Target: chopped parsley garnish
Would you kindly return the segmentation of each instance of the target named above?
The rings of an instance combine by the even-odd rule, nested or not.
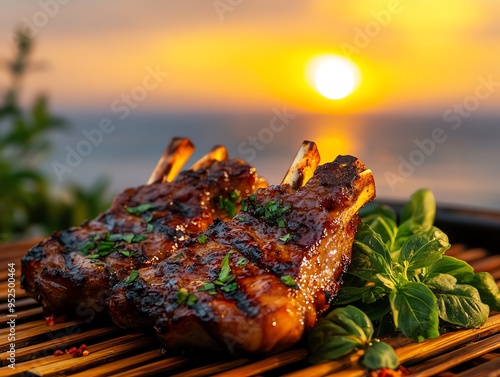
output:
[[[209,294],[215,295],[216,294],[215,285],[212,283],[204,283],[203,286],[198,289],[199,292],[206,292]]]
[[[177,253],[174,257],[175,259],[179,259],[184,255],[182,254],[184,253],[181,252]]]
[[[290,234],[288,233],[284,236],[279,238],[281,241],[285,243],[291,240],[292,240],[293,236]]]
[[[181,288],[177,293],[177,302],[180,304],[186,304],[187,306],[191,306],[198,301],[198,297],[193,294],[192,294],[185,288]]]
[[[276,225],[282,228],[286,228],[286,224],[282,216],[286,213],[292,209],[290,205],[283,206],[281,201],[270,200],[265,203],[261,205],[256,202],[256,198],[254,194],[253,194],[248,197],[249,203],[245,202],[245,205],[248,210],[248,203],[255,209],[255,217],[263,217],[265,222],[269,225],[273,226]]]
[[[228,284],[221,287],[221,290],[227,293],[229,293],[234,291],[238,289],[238,286],[236,282],[235,282]]]
[[[107,232],[105,237],[106,241],[121,241],[123,236],[119,233],[115,234],[111,234],[108,232]]]
[[[129,214],[140,214],[144,212],[145,212],[153,207],[153,204],[143,204],[133,207],[127,207],[126,210]]]
[[[126,234],[116,233],[112,234],[107,232],[103,235],[96,233],[88,237],[93,241],[87,241],[82,245],[81,250],[82,255],[86,255],[90,259],[94,260],[105,257],[115,251],[119,251],[122,255],[136,257],[137,255],[126,250],[120,250],[124,245],[120,242],[124,241],[130,244],[140,242],[146,239],[149,236],[140,234]]]
[[[238,284],[234,281],[237,277],[233,274],[231,274],[231,269],[229,261],[229,256],[237,251],[231,249],[225,256],[222,261],[221,265],[221,269],[219,273],[218,278],[212,283],[205,283],[197,290],[201,292],[206,292],[215,296],[216,292],[216,286],[219,286],[222,291],[228,293],[232,292],[238,289]],[[244,263],[245,259],[240,257],[239,263]]]
[[[232,218],[236,215],[237,211],[236,208],[236,204],[241,196],[235,191],[232,191],[229,195],[229,200],[228,198],[224,198],[220,195],[218,199],[219,200],[218,207],[220,209],[224,209],[229,217]]]
[[[231,251],[227,253],[223,260],[221,264],[221,270],[219,274],[218,278],[214,283],[218,285],[224,285],[235,279],[234,275],[230,274],[231,270],[230,269],[229,258],[230,254],[234,253],[236,251],[232,250]]]
[[[241,222],[245,222],[245,218],[243,217],[238,217],[238,220]]]
[[[153,232],[154,230],[154,226],[151,224],[147,224],[146,232],[147,231],[149,233]]]
[[[81,248],[82,249],[82,253],[87,254],[88,252],[96,247],[95,243],[91,241],[88,241],[83,244]],[[94,236],[96,235],[91,235]],[[92,239],[94,238],[93,236]]]
[[[289,287],[297,287],[297,284],[293,277],[290,275],[282,275],[280,279],[282,283]]]
[[[203,244],[205,244],[207,241],[207,237],[204,233],[203,235],[200,235],[197,239],[198,243]]]
[[[242,199],[241,204],[241,209],[243,212],[247,212],[248,210],[248,203],[246,199]]]
[[[246,258],[242,257],[235,263],[235,265],[240,267],[244,267],[248,264],[248,260]]]
[[[132,234],[127,234],[122,237],[123,240],[128,243],[132,243],[132,242],[134,235]]]
[[[139,272],[136,270],[131,270],[130,274],[129,275],[124,281],[124,283],[131,283],[137,280],[139,275]]]

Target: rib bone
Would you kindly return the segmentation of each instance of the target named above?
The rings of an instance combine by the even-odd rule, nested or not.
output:
[[[305,140],[302,144],[284,178],[283,179],[282,184],[289,184],[293,189],[297,189],[306,184],[309,179],[313,176],[316,168],[319,164],[320,160],[320,156],[316,144],[313,142]]]
[[[165,181],[172,181],[187,161],[194,151],[194,146],[188,138],[173,138],[167,147],[147,182],[148,185]]]
[[[196,162],[191,166],[189,170],[196,171],[200,169],[205,169],[212,165],[216,161],[226,161],[228,158],[228,154],[227,149],[223,146],[215,146],[211,151],[202,157]]]

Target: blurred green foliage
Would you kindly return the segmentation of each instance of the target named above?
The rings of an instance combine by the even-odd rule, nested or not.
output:
[[[74,225],[94,217],[108,206],[109,200],[106,196],[108,181],[100,180],[89,188],[85,188],[73,183],[68,184],[63,190],[56,193],[52,186],[49,178],[41,169],[41,165],[50,152],[51,146],[49,139],[51,131],[64,129],[68,126],[64,120],[49,113],[47,97],[42,94],[36,97],[30,109],[23,109],[20,104],[20,97],[22,82],[28,72],[33,66],[30,59],[33,44],[31,38],[21,33],[17,33],[17,53],[13,60],[2,65],[7,70],[11,79],[10,86],[0,100],[0,242],[40,234],[45,234]]]

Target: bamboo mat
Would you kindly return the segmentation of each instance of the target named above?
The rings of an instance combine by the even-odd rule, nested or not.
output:
[[[357,365],[358,355],[352,355],[340,360],[313,366],[307,363],[307,351],[299,346],[288,351],[260,359],[238,358],[200,354],[182,355],[167,355],[153,336],[127,332],[109,324],[86,324],[81,321],[68,321],[48,327],[43,319],[41,306],[19,287],[21,267],[20,258],[35,241],[0,245],[0,376],[128,376],[176,376],[180,377],[213,376],[285,376],[302,377],[327,376],[367,376],[366,371]],[[396,350],[400,360],[413,376],[468,377],[500,376],[500,313],[492,313],[486,324],[480,328],[447,333],[437,339],[418,344],[399,336],[386,339]],[[483,249],[468,248],[463,245],[455,245],[446,253],[467,261],[478,271],[488,271],[494,276],[500,287],[500,256]],[[9,368],[10,331],[8,307],[8,263],[15,263],[16,274],[15,341],[15,369]],[[70,355],[55,356],[53,352],[87,344],[89,356],[77,357]]]

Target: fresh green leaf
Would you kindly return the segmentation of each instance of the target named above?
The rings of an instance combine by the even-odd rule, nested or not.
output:
[[[139,272],[136,270],[131,270],[130,274],[129,275],[123,282],[128,284],[133,282],[137,280],[139,275]]]
[[[372,218],[370,222],[365,222],[374,232],[378,234],[389,250],[393,249],[398,229],[397,224],[392,219],[385,217],[380,216]]]
[[[424,227],[431,227],[434,223],[436,211],[436,205],[434,196],[430,190],[426,189],[420,189],[414,193],[404,207],[400,215],[400,220],[401,224],[407,221],[410,221]]]
[[[240,196],[237,191],[232,191],[229,196],[229,199],[234,203],[235,203],[239,200]]]
[[[132,239],[131,242],[133,243],[137,243],[142,241],[148,238],[148,236],[143,234],[135,234]]]
[[[316,363],[327,360],[334,360],[342,357],[358,349],[366,347],[370,342],[373,331],[373,326],[367,316],[360,310],[352,306],[334,309],[327,317],[320,319],[310,332],[308,336],[308,348],[310,355],[310,361]]]
[[[127,250],[121,250],[120,253],[126,257],[130,257],[131,256],[131,252]]]
[[[411,221],[407,221],[398,227],[396,236],[395,240],[391,254],[394,260],[397,260],[399,255],[399,251],[408,238],[412,236],[420,230],[426,228],[422,226],[415,223]]]
[[[195,304],[198,300],[198,298],[197,296],[193,294],[189,294],[188,298],[187,296],[186,304],[187,306],[191,306]]]
[[[353,247],[351,266],[349,270],[349,273],[359,277],[368,281],[373,281],[378,273],[382,273],[389,277],[391,273],[391,258],[387,247],[378,234],[375,233],[368,225],[361,223],[358,228],[358,232]]]
[[[444,255],[441,259],[429,266],[428,273],[431,276],[437,274],[448,274],[453,276],[457,279],[458,283],[461,283],[472,280],[474,276],[474,270],[468,263],[464,261],[450,256]]]
[[[235,263],[235,265],[240,267],[244,267],[248,264],[248,260],[246,258],[242,257]]]
[[[310,363],[317,364],[326,361],[339,359],[351,353],[364,344],[358,337],[350,335],[342,336],[336,335],[324,336],[320,334],[322,336],[315,336],[316,333],[320,333],[322,329],[314,327],[308,339],[309,359]]]
[[[290,275],[282,275],[280,279],[282,283],[289,287],[297,287],[297,283],[294,278]]]
[[[416,341],[420,342],[427,339],[434,339],[439,337],[439,321],[437,303],[436,298],[432,292],[425,284],[416,282],[410,282],[405,285],[401,286],[390,294],[390,302],[393,315],[393,319],[396,326],[405,336]]]
[[[368,286],[368,285],[361,287],[347,286],[343,285],[338,291],[336,304],[341,306],[346,305],[353,302],[361,300],[364,295],[368,292],[370,292],[373,286]]]
[[[347,333],[355,336],[361,339],[362,342],[367,344],[370,341],[374,331],[372,323],[366,314],[356,307],[350,305],[348,306],[336,309],[327,315],[326,319],[343,328]]]
[[[107,233],[106,236],[106,240],[109,241],[114,241],[112,242],[121,241],[122,239],[122,234],[118,233],[117,234],[113,234]]]
[[[495,280],[491,274],[487,272],[479,272],[474,274],[472,278],[467,279],[467,283],[477,289],[479,293],[482,302],[488,305],[492,311],[500,311],[500,291],[498,286]]]
[[[464,285],[458,284],[453,290],[442,293],[436,295],[439,311],[439,317],[448,323],[458,327],[469,328],[475,328],[481,326],[488,319],[489,313],[489,307],[481,302],[481,298],[477,289],[469,285]]]
[[[443,254],[450,246],[447,236],[440,230],[434,227],[430,227],[419,231],[407,239],[403,245],[399,257],[399,262],[402,266],[407,264],[409,271],[423,268],[431,265],[442,258]]]
[[[370,223],[369,218],[374,218],[383,217],[388,218],[395,222],[396,222],[397,218],[396,212],[388,205],[374,203],[372,202],[366,205],[360,209],[359,213],[364,223]]]
[[[147,211],[152,208],[153,208],[153,204],[143,204],[133,207],[127,207],[126,210],[129,214],[140,214]]]
[[[219,274],[218,279],[219,280],[224,283],[225,282],[229,279],[230,274],[229,253],[227,253],[223,259],[221,265],[221,269]]]
[[[375,370],[385,368],[393,369],[393,370],[397,369],[399,365],[399,361],[397,356],[393,348],[388,344],[376,341],[369,346],[365,349],[363,356],[360,359],[360,363],[366,367],[370,370]]]
[[[134,234],[126,234],[128,235],[123,235],[122,237],[123,241],[124,241],[130,244],[130,242],[131,244],[134,237]]]
[[[199,292],[206,292],[210,294],[214,294],[216,293],[215,289],[215,285],[212,283],[204,283],[203,286],[198,289]]]
[[[294,237],[290,234],[288,233],[284,236],[279,238],[281,241],[285,243],[291,241],[293,238]]]
[[[96,247],[95,243],[91,241],[87,241],[89,242],[85,242],[81,247],[81,251],[83,254],[87,254],[88,252]]]
[[[190,294],[188,290],[185,288],[180,288],[177,293],[177,302],[180,304],[185,304]]]
[[[154,231],[154,227],[153,224],[149,224],[151,223],[147,224],[146,232],[147,231],[149,233],[150,233]]]
[[[238,286],[236,282],[231,282],[233,283],[228,283],[221,287],[220,289],[225,292],[228,293],[232,292],[238,289]]]
[[[221,196],[219,196],[219,203],[218,208],[220,209],[224,209],[229,218],[233,218],[236,214],[237,212],[235,204],[229,199],[224,198]]]
[[[207,236],[204,234],[200,235],[197,239],[198,243],[203,244],[205,244],[207,241]]]
[[[431,275],[423,281],[435,294],[437,290],[438,291],[445,292],[450,291],[454,289],[457,282],[457,280],[454,276],[447,274],[434,274]]]

